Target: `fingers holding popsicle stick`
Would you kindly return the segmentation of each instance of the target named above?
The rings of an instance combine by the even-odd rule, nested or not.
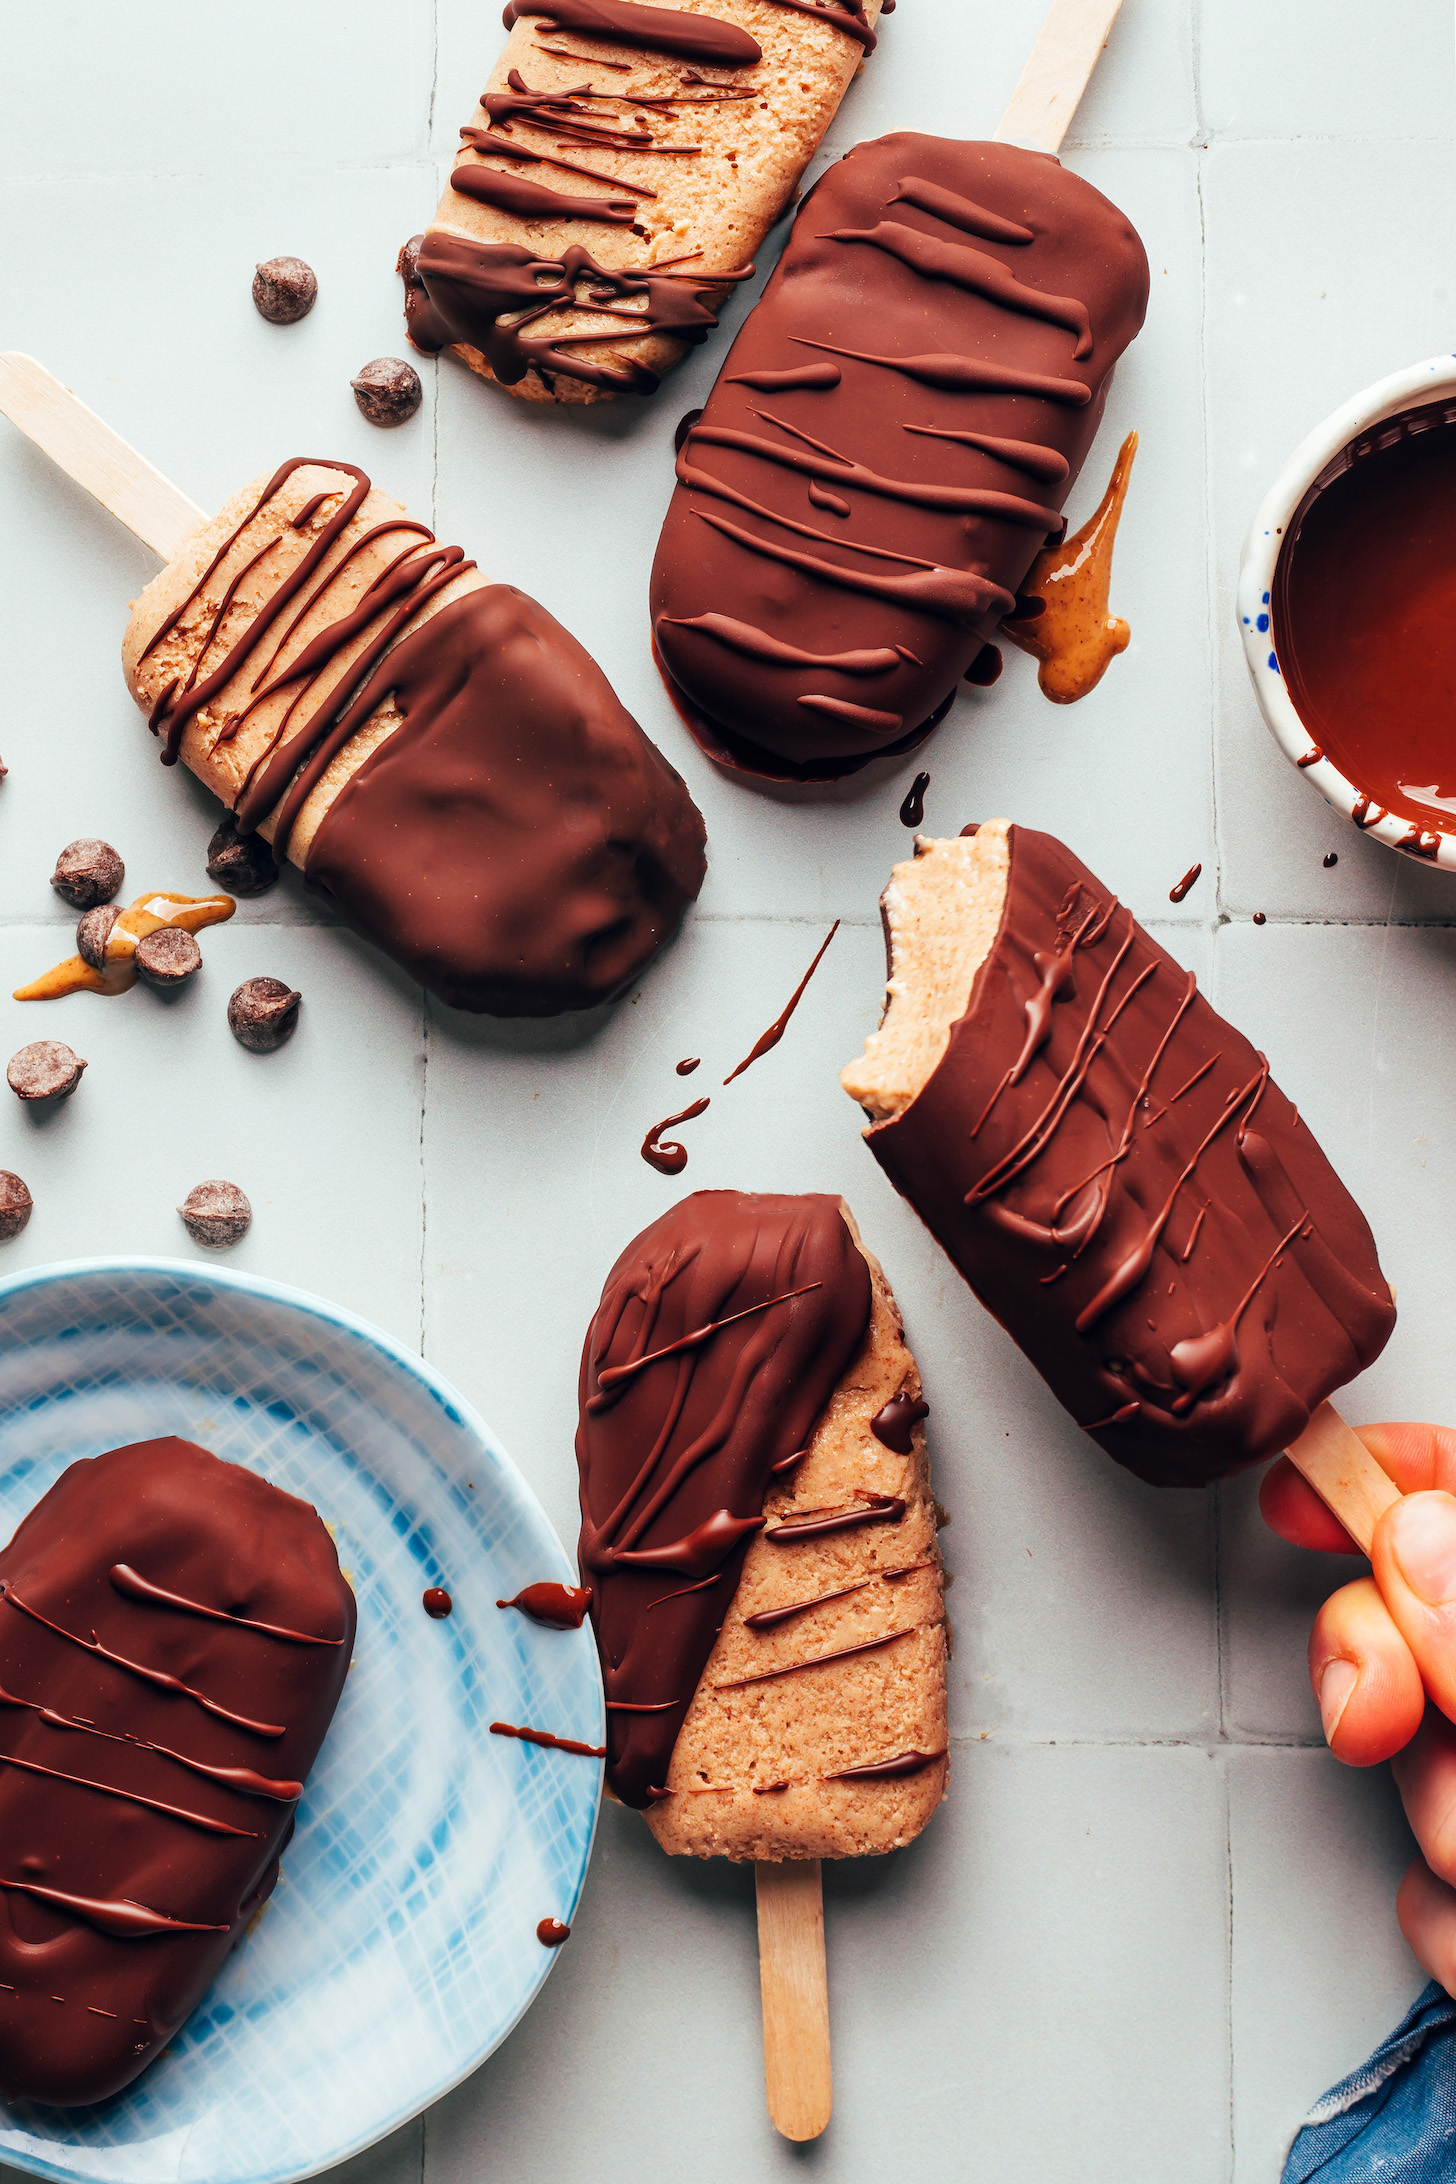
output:
[[[1456,1430],[1427,1423],[1376,1423],[1353,1430],[1370,1458],[1403,1495],[1435,1489],[1456,1493]],[[1368,1552],[1337,1517],[1287,1455],[1271,1463],[1260,1484],[1260,1510],[1272,1530],[1292,1544],[1321,1551],[1345,1553]]]

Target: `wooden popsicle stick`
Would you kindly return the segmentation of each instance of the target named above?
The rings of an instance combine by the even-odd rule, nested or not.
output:
[[[18,352],[0,353],[0,412],[164,561],[171,560],[187,535],[206,519],[205,514],[32,357]]]
[[[833,2101],[821,1868],[819,1859],[755,1864],[767,2103],[771,2120],[780,2135],[799,2143],[817,2138],[829,2124]]]
[[[995,141],[1015,143],[1033,149],[1054,153],[1058,152],[1120,8],[1121,0],[1052,0],[1050,11],[995,134]]]
[[[1308,1424],[1286,1454],[1368,1557],[1375,1525],[1385,1510],[1400,1498],[1399,1490],[1327,1400],[1311,1416]]]

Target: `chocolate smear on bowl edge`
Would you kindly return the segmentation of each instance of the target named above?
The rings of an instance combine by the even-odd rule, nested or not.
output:
[[[302,995],[282,981],[268,976],[257,976],[244,981],[234,991],[229,1001],[227,1012],[229,1027],[235,1039],[250,1052],[262,1054],[276,1051],[291,1038],[297,1026]]]
[[[28,1223],[33,1209],[33,1199],[26,1183],[12,1171],[0,1169],[0,1241],[9,1241],[21,1232]]]
[[[318,282],[312,268],[298,257],[285,255],[257,264],[252,283],[252,299],[259,314],[271,324],[282,326],[296,323],[310,312],[317,298]]]
[[[63,1042],[43,1040],[31,1043],[12,1056],[7,1069],[7,1080],[11,1089],[22,1101],[35,1102],[66,1099],[74,1092],[88,1063]]]
[[[238,1185],[222,1179],[211,1179],[194,1186],[177,1210],[192,1239],[207,1249],[230,1249],[242,1240],[251,1224],[252,1212],[249,1200]]]
[[[58,857],[50,881],[51,887],[77,910],[85,911],[114,898],[123,883],[125,868],[119,853],[108,843],[98,838],[77,838],[64,847]]]

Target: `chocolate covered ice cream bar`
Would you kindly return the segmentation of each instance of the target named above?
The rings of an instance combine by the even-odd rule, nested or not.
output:
[[[491,583],[457,546],[445,546],[350,463],[296,459],[251,484],[189,538],[133,605],[124,645],[125,676],[169,764],[181,759],[334,905],[343,919],[449,1005],[501,1015],[548,1015],[609,1001],[636,977],[673,934],[704,879],[704,825],[682,782],[620,703],[592,658],[542,607],[512,587]]]
[[[400,254],[410,338],[423,350],[449,348],[479,374],[527,400],[577,404],[654,391],[662,374],[715,327],[717,312],[786,206],[858,67],[875,46],[880,0],[694,0],[671,8],[630,0],[513,0],[504,12],[509,38],[469,125],[433,222]]]
[[[102,2101],[134,2080],[191,2013],[275,1885],[303,1786],[332,1718],[351,1661],[356,1607],[327,1530],[312,1507],[191,1443],[172,1437],[130,1445],[70,1466],[25,1518],[0,1558],[0,2081],[5,2097],[66,2105]]]
[[[889,1287],[838,1198],[710,1192],[692,1194],[630,1243],[609,1276],[583,1352],[578,1456],[583,1519],[579,1553],[607,1688],[608,1783],[623,1801],[642,1810],[665,1851],[766,1862],[883,1852],[913,1839],[943,1798],[947,1772],[943,1581],[925,1445],[920,1382]]]
[[[946,713],[960,679],[991,680],[998,666],[993,640],[1040,548],[1061,528],[1061,508],[1097,433],[1115,363],[1141,327],[1149,291],[1146,254],[1125,216],[1048,153],[904,133],[860,145],[824,175],[804,203],[779,266],[732,347],[705,409],[685,438],[652,579],[651,608],[658,658],[699,742],[727,768],[807,780],[848,774],[878,755],[908,753]]]
[[[1059,840],[1000,819],[951,841],[917,840],[915,860],[895,868],[882,902],[891,961],[885,1018],[842,1082],[871,1118],[865,1137],[883,1168],[1077,1421],[1119,1462],[1155,1485],[1202,1486],[1289,1447],[1318,1405],[1381,1353],[1395,1318],[1369,1226],[1259,1052],[1208,1005],[1186,973]]]

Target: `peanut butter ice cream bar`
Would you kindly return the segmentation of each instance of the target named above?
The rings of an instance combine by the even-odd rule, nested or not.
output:
[[[720,306],[787,205],[858,67],[874,49],[882,0],[689,0],[676,8],[631,0],[510,0],[505,48],[462,138],[460,155],[431,225],[400,254],[410,337],[426,352],[449,348],[478,373],[527,400],[576,404],[654,391],[663,372],[713,329]]]

